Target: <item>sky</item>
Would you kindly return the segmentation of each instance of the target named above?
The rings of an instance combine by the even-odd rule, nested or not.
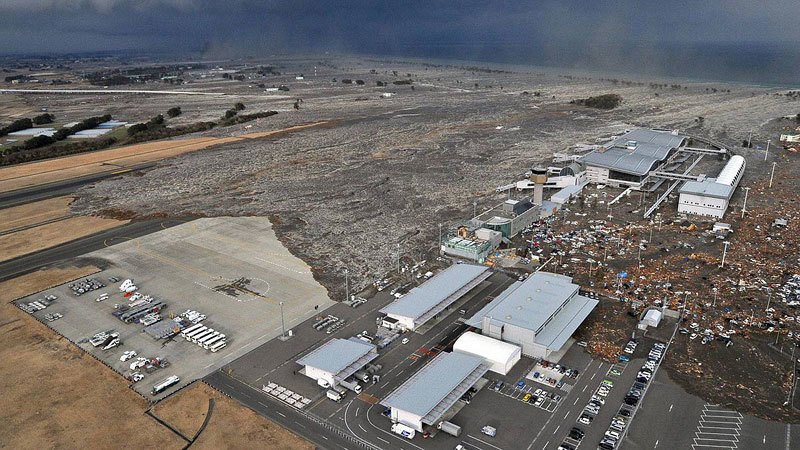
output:
[[[800,0],[631,0],[455,1],[380,0],[288,1],[258,0],[0,0],[0,53],[70,53],[125,50],[181,54],[198,53],[211,58],[318,52],[329,52],[415,57],[431,57],[581,69],[693,77],[699,74],[710,79],[760,82],[800,82]]]

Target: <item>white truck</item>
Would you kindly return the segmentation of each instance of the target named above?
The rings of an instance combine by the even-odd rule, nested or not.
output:
[[[332,400],[336,402],[341,402],[343,395],[338,392],[334,390],[330,389],[326,391],[326,393],[327,397]]]
[[[187,334],[199,329],[204,326],[201,324],[196,324],[186,328],[181,331],[181,334],[185,337]]]
[[[461,427],[457,425],[447,421],[441,421],[437,426],[438,429],[442,431],[455,437],[459,437],[461,433]]]
[[[415,435],[416,431],[412,428],[408,426],[401,423],[393,423],[391,429],[391,431],[397,434],[409,439],[413,439]]]
[[[339,382],[340,385],[356,393],[356,394],[360,394],[362,391],[362,386],[357,383],[353,381],[345,380],[343,380]]]
[[[217,343],[224,340],[226,336],[223,334],[219,334],[213,338],[204,342],[203,344],[203,348],[207,350]]]
[[[209,349],[212,353],[216,352],[227,346],[227,344],[225,340],[221,340],[223,341],[218,341],[216,344],[212,345]]]
[[[188,341],[191,341],[192,337],[196,336],[197,334],[205,332],[209,328],[201,324],[201,326],[200,327],[193,330],[184,334],[184,338]]]

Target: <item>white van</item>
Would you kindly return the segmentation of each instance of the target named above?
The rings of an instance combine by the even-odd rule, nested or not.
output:
[[[327,389],[331,387],[330,383],[326,380],[321,378],[317,380],[319,386],[325,389]]]
[[[326,393],[327,397],[332,400],[336,402],[340,402],[342,400],[343,396],[338,392],[334,390],[330,389],[326,391]]]

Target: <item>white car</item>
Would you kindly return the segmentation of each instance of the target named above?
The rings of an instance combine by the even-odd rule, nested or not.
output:
[[[135,351],[125,351],[120,358],[120,361],[124,362],[129,360],[137,356],[137,352]]]
[[[144,378],[144,375],[143,374],[139,372],[136,372],[132,374],[131,378],[134,383],[140,381]]]
[[[409,338],[403,338],[401,342],[403,344],[407,344],[409,342]]]
[[[132,370],[136,370],[140,368],[145,366],[148,362],[146,358],[142,358],[140,357],[130,365],[130,369]]]

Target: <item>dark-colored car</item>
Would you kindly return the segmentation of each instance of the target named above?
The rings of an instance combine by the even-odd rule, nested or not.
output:
[[[569,437],[574,439],[577,440],[581,440],[585,435],[584,431],[577,427],[574,427],[570,429],[569,433]]]

